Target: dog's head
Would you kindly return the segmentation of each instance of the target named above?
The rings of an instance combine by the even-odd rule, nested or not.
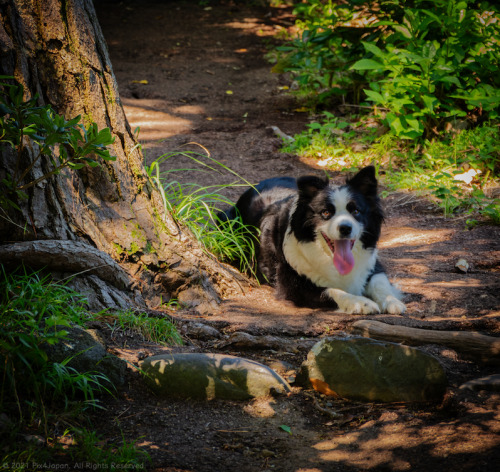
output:
[[[291,218],[291,229],[299,242],[306,242],[319,241],[324,250],[333,254],[333,262],[341,276],[352,272],[355,262],[352,250],[358,239],[363,248],[374,248],[380,235],[380,229],[383,218],[377,193],[377,183],[374,167],[370,166],[363,169],[347,181],[345,185],[338,187],[329,187],[328,180],[312,176],[300,177],[297,182],[298,190],[297,203]]]

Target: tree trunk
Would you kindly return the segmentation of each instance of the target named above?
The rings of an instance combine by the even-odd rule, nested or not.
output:
[[[77,279],[77,286],[94,292],[95,307],[114,305],[122,306],[133,302],[155,306],[174,297],[191,306],[198,306],[201,311],[213,309],[222,297],[241,289],[232,271],[204,252],[189,232],[178,226],[164,208],[159,194],[145,172],[142,154],[124,114],[106,46],[91,0],[0,0],[0,45],[2,58],[0,74],[13,76],[25,86],[26,98],[38,94],[40,104],[51,104],[54,110],[68,119],[81,114],[85,122],[97,122],[99,129],[109,127],[115,140],[110,150],[117,160],[103,162],[102,166],[74,171],[67,170],[28,189],[29,200],[17,203],[21,208],[0,221],[0,240],[2,244],[17,242],[20,256],[13,259],[28,265],[41,266],[62,270],[61,261],[71,253],[72,262],[65,265],[70,272],[89,271],[96,262],[89,258],[94,249],[104,252],[121,265],[128,279],[128,295],[117,295],[117,286],[110,277],[100,286],[99,270],[87,272]],[[57,240],[74,241],[76,250],[45,258],[33,245],[26,250],[27,240]],[[3,145],[0,166],[0,180],[13,171],[15,157],[12,151]],[[48,170],[46,163],[40,161],[32,168],[30,178],[34,180]],[[27,150],[23,157],[28,163],[33,158]],[[106,284],[115,285],[114,290],[105,290]],[[64,252],[64,246],[55,244],[59,249]]]

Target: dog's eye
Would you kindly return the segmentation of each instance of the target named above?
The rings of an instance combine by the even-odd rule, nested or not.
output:
[[[360,212],[356,206],[353,202],[350,202],[347,206],[347,210],[354,216],[356,216],[360,214]]]
[[[333,214],[330,210],[326,209],[323,209],[320,214],[322,218],[326,220],[331,218],[333,215]]]

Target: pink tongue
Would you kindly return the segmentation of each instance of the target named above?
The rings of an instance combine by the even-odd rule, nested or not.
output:
[[[351,249],[351,241],[346,239],[344,240],[334,240],[334,249],[335,247],[333,262],[338,271],[341,275],[345,275],[349,274],[352,270],[355,263],[353,255]]]

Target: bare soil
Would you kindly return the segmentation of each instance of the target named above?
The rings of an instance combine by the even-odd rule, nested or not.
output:
[[[469,380],[499,372],[498,366],[479,365],[442,346],[424,346],[445,366],[451,387],[441,405],[368,404],[334,399],[295,387],[291,396],[240,402],[159,399],[144,389],[136,373],[130,372],[128,389],[120,398],[108,401],[108,410],[98,415],[97,430],[111,442],[137,439],[153,460],[147,467],[155,471],[225,472],[230,471],[429,471],[497,471],[500,463],[500,396],[498,392],[461,390],[457,387]],[[314,161],[307,161],[279,152],[281,142],[268,127],[276,126],[289,135],[301,131],[309,119],[282,87],[290,85],[289,77],[273,74],[265,57],[268,45],[276,43],[275,34],[294,23],[289,7],[269,8],[262,2],[133,1],[97,0],[95,4],[109,50],[125,110],[132,129],[138,127],[147,162],[178,149],[197,151],[196,142],[208,149],[211,155],[252,183],[277,175],[323,174]],[[377,315],[370,318],[393,324],[441,330],[469,330],[500,336],[500,228],[482,225],[467,231],[464,218],[445,219],[433,204],[410,193],[398,192],[383,199],[387,217],[380,246],[381,256],[391,277],[403,289],[408,310],[404,316]],[[216,339],[187,330],[187,345],[176,350],[199,352],[220,352],[252,358],[273,367],[291,381],[307,352],[306,347],[322,336],[343,333],[358,318],[326,310],[301,309],[274,299],[270,287],[257,287],[236,298],[224,301],[219,311],[204,316],[183,311],[175,314],[180,326],[187,326],[186,321],[196,321],[218,329],[223,338]],[[168,350],[127,335],[106,332],[112,351],[133,362],[147,355]],[[290,349],[245,348],[230,342],[230,334],[239,331],[256,335],[273,335],[289,342]],[[230,174],[218,175],[187,170],[176,176],[179,180],[207,185],[235,180]],[[171,159],[165,168],[192,168],[190,161]],[[464,257],[472,268],[467,274],[457,272],[455,262]],[[228,193],[234,200],[242,190],[230,189]],[[341,182],[345,176],[334,174],[334,179]],[[281,428],[282,424],[291,428],[291,434]]]

